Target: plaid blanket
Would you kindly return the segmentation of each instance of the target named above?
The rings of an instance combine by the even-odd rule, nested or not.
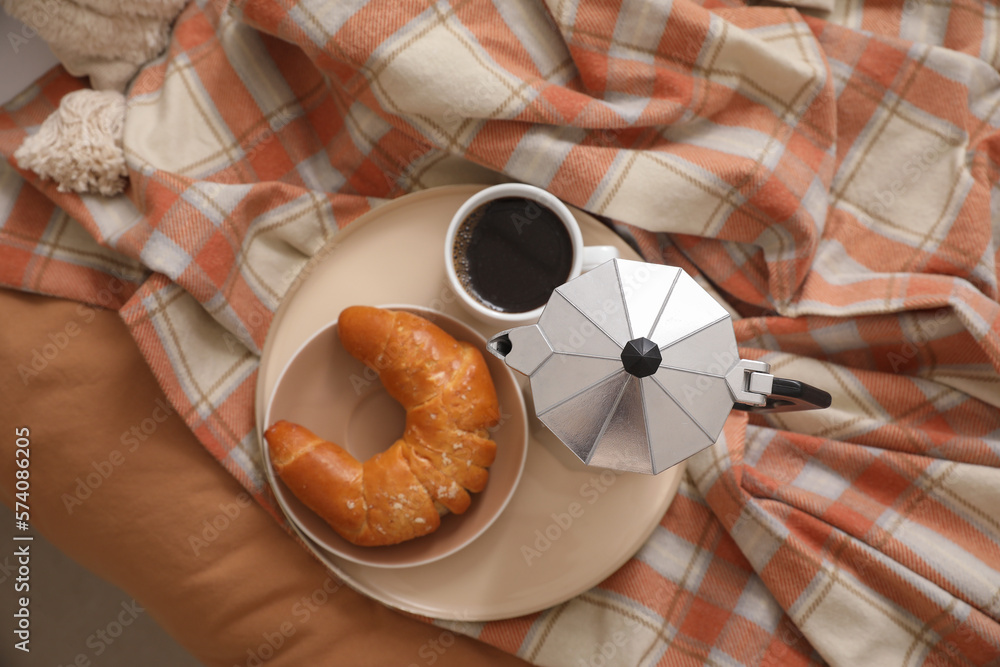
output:
[[[767,359],[776,373],[831,389],[835,404],[827,411],[762,417],[733,414],[717,444],[692,458],[679,494],[646,546],[606,582],[558,607],[522,619],[451,626],[539,664],[882,665],[1000,665],[1000,315],[997,262],[1000,231],[1000,7],[995,2],[910,0],[745,6],[738,0],[547,0],[420,2],[290,0],[198,1],[182,12],[165,55],[146,65],[131,85],[124,139],[131,186],[113,199],[65,194],[13,165],[12,152],[79,82],[57,68],[5,108],[0,124],[0,283],[118,309],[170,400],[208,450],[263,503],[268,503],[252,417],[257,362],[273,313],[299,269],[343,228],[387,198],[440,184],[503,176],[537,185],[632,232],[648,260],[676,265],[711,282],[741,317],[735,324],[743,357]]]

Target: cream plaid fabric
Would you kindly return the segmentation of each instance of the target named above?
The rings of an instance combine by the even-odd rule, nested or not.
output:
[[[0,167],[0,276],[6,285],[109,305],[119,310],[175,407],[214,456],[267,505],[252,410],[258,356],[274,311],[298,273],[345,226],[389,197],[446,183],[513,179],[533,183],[632,232],[647,258],[676,265],[707,280],[741,317],[736,323],[742,356],[768,360],[775,372],[833,390],[834,406],[826,412],[730,419],[718,444],[692,458],[680,494],[649,541],[627,565],[597,588],[539,615],[483,624],[441,623],[544,665],[763,664],[1000,665],[1000,446],[997,245],[1000,229],[1000,15],[995,5],[916,2],[755,7],[719,2],[461,2],[257,2],[198,2],[181,14],[167,55],[147,65],[131,86],[125,138],[131,185],[125,196],[109,199],[65,195],[9,167]],[[0,116],[0,148],[7,157],[75,82],[55,71]]]

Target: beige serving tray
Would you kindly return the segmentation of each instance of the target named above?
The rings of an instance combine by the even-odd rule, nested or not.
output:
[[[677,491],[684,467],[682,463],[656,476],[614,472],[584,466],[534,415],[525,377],[521,379],[529,414],[529,451],[520,485],[499,519],[472,544],[440,561],[408,568],[384,569],[343,560],[299,533],[316,557],[353,588],[396,609],[441,619],[475,621],[503,619],[536,612],[562,602],[598,584],[631,558],[655,529]],[[343,307],[359,304],[405,303],[441,311],[458,318],[488,338],[496,331],[468,316],[448,287],[443,262],[443,243],[449,220],[465,200],[484,186],[467,185],[435,188],[408,195],[383,205],[354,222],[309,263],[276,314],[263,350],[256,395],[258,433],[264,433],[264,408],[283,366],[306,339],[338,316]],[[586,244],[616,245],[625,259],[640,259],[625,242],[591,216],[574,209]]]

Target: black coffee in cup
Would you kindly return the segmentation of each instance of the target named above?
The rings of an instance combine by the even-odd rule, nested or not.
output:
[[[487,202],[472,211],[458,228],[452,250],[456,273],[463,287],[483,305],[499,312],[526,312],[545,305],[554,289],[568,280],[573,261],[573,244],[570,234],[558,215],[540,203],[522,197],[504,197]]]

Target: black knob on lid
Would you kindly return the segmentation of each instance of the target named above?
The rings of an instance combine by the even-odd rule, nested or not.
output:
[[[624,347],[621,354],[621,359],[625,370],[635,376],[641,378],[655,373],[662,359],[659,349],[654,342],[644,337],[640,337],[629,341]]]

